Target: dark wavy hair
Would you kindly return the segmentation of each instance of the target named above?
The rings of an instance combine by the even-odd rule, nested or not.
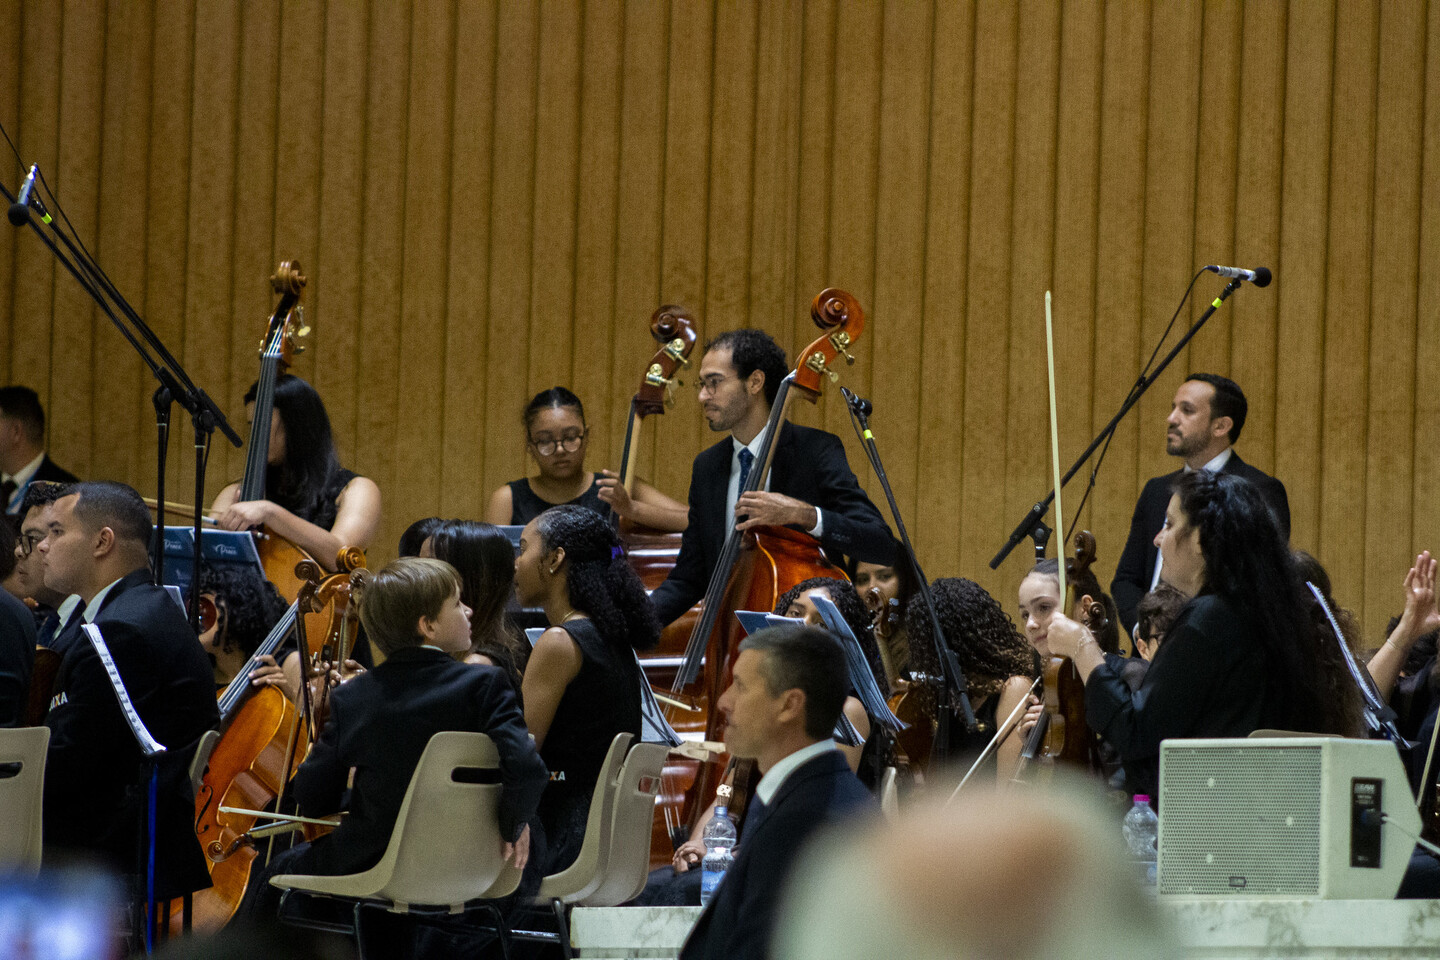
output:
[[[522,418],[527,431],[527,435],[534,418],[542,410],[556,408],[572,408],[576,410],[582,422],[582,426],[586,423],[583,405],[579,397],[567,388],[558,385],[536,394],[524,410]]]
[[[32,481],[27,487],[18,510],[18,516],[23,519],[32,509],[49,505],[66,496],[71,492],[72,483],[49,481]]]
[[[221,618],[224,651],[229,653],[238,647],[247,657],[253,656],[257,648],[286,611],[287,605],[272,583],[262,577],[253,568],[236,565],[207,565],[201,567],[200,591],[214,596],[218,613]]]
[[[627,561],[622,543],[615,532],[601,515],[587,508],[574,505],[560,505],[544,511],[536,520],[542,550],[547,553],[558,548],[565,550],[566,584],[571,606],[589,616],[607,643],[643,650],[658,644],[661,626],[642,582]]]
[[[1267,699],[1277,707],[1279,722],[1296,731],[1342,733],[1343,718],[1323,701],[1329,685],[1323,675],[1322,652],[1316,640],[1313,618],[1288,545],[1271,510],[1253,484],[1231,474],[1196,471],[1182,474],[1172,487],[1188,523],[1197,528],[1205,569],[1201,593],[1218,595],[1234,606],[1250,624],[1256,643],[1262,647],[1267,661]]]
[[[402,533],[398,543],[398,558],[418,557],[422,546],[425,540],[431,537],[438,528],[447,522],[441,517],[432,516],[413,521]]]
[[[705,345],[706,352],[716,349],[729,349],[732,355],[731,362],[741,380],[748,378],[757,368],[765,374],[764,389],[767,404],[773,405],[781,382],[790,372],[785,352],[770,335],[763,331],[751,329],[741,329],[724,332]]]
[[[1094,573],[1093,566],[1085,571],[1085,575],[1068,584],[1074,587],[1076,600],[1088,595],[1102,604],[1106,612],[1107,624],[1095,637],[1104,653],[1118,653],[1120,648],[1118,608],[1112,598],[1104,591]],[[1027,575],[1037,575],[1051,579],[1058,585],[1059,560],[1055,558],[1048,558],[1037,563]],[[1070,610],[1063,610],[1065,616],[1070,616]]]
[[[285,430],[285,453],[281,463],[267,467],[266,482],[266,498],[300,516],[327,528],[323,520],[334,521],[334,497],[339,492],[331,489],[341,467],[334,446],[330,419],[320,396],[308,382],[292,374],[282,374],[276,379],[274,404]],[[244,397],[245,404],[254,403],[259,383],[251,385]]]
[[[871,619],[869,612],[854,587],[848,580],[826,577],[813,577],[798,583],[780,597],[776,604],[773,613],[783,615],[800,596],[816,589],[826,590],[859,643],[878,686],[882,692],[889,690],[889,682],[878,645],[870,628]]]
[[[997,693],[1011,676],[1037,677],[1037,664],[1033,649],[997,601],[974,581],[962,578],[938,578],[931,585],[937,614],[947,644],[954,652],[967,676],[970,696],[977,702]],[[912,667],[933,676],[939,674],[931,622],[922,596],[916,595],[906,607],[905,622],[910,639]]]
[[[1331,580],[1323,565],[1312,554],[1300,549],[1293,549],[1292,553],[1305,602],[1310,612],[1317,648],[1317,657],[1321,679],[1325,687],[1324,696],[1336,729],[1347,731],[1346,736],[1361,736],[1363,732],[1361,695],[1338,644],[1342,642],[1354,653],[1359,653],[1363,632],[1353,612],[1339,605],[1333,597]],[[1305,585],[1307,581],[1316,585],[1335,618],[1343,640],[1336,639],[1334,630],[1320,605]]]
[[[527,645],[506,619],[506,609],[514,587],[515,553],[509,537],[495,525],[472,520],[450,520],[440,524],[430,535],[434,557],[452,564],[461,576],[461,601],[472,609],[470,653],[482,654],[504,669],[518,689],[524,664],[528,657]]]

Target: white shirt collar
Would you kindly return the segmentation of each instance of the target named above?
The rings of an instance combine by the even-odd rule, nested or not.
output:
[[[68,622],[75,609],[80,605],[81,597],[76,594],[71,594],[64,599],[59,606],[56,611],[59,621],[62,626]]]
[[[790,774],[807,762],[825,753],[838,748],[833,740],[827,739],[812,744],[789,755],[778,762],[769,770],[765,772],[756,788],[755,794],[761,802],[768,805]]]
[[[113,581],[96,594],[86,606],[83,615],[84,623],[93,623],[100,610],[105,599],[112,590],[120,581],[123,577]]]
[[[1224,468],[1233,454],[1233,446],[1227,446],[1224,450],[1201,467],[1201,470],[1211,473],[1218,473]],[[1183,468],[1184,472],[1194,472],[1187,463]]]
[[[43,450],[38,456],[13,475],[0,474],[0,480],[12,480],[17,486],[22,488],[31,480],[42,464],[45,454]]]

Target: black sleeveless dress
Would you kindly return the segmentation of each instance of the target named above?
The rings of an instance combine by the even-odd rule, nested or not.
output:
[[[512,494],[512,512],[510,521],[511,525],[523,525],[546,510],[557,505],[544,500],[535,493],[531,487],[528,478],[522,478],[508,484]],[[610,515],[610,507],[599,496],[599,480],[598,475],[595,481],[578,497],[565,504],[582,506],[591,509],[608,519]]]
[[[580,648],[583,658],[581,669],[562,695],[540,753],[550,772],[550,781],[540,800],[538,815],[546,833],[548,850],[544,874],[548,876],[573,864],[582,845],[591,798],[610,744],[617,733],[630,732],[638,739],[641,731],[639,667],[630,648],[606,643],[591,619],[576,619],[560,625]]]

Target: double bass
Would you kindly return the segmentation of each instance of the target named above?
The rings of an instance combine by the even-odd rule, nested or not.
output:
[[[723,741],[723,724],[713,706],[730,682],[735,658],[743,632],[733,613],[742,609],[770,611],[784,591],[804,579],[818,576],[845,579],[843,571],[825,557],[815,537],[789,528],[762,527],[739,533],[732,526],[711,577],[697,621],[675,673],[671,689],[672,698],[698,705],[704,712],[706,742]],[[781,383],[770,412],[764,442],[740,495],[765,489],[782,425],[788,420],[790,406],[798,396],[812,403],[819,399],[825,378],[839,379],[833,367],[838,358],[854,363],[850,350],[865,327],[865,316],[854,296],[832,287],[821,292],[812,300],[811,317],[823,333],[802,351],[793,370]],[[670,838],[671,844],[681,843],[712,797],[724,765],[717,760],[702,763],[680,811],[666,808],[665,814],[676,827]],[[652,851],[652,863],[659,858],[664,851]]]

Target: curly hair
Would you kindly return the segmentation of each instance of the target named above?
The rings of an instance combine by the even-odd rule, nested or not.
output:
[[[1325,699],[1337,731],[1347,731],[1347,736],[1361,736],[1363,732],[1361,696],[1337,643],[1342,642],[1354,653],[1358,651],[1362,636],[1362,630],[1353,612],[1339,605],[1333,598],[1331,580],[1323,565],[1307,551],[1294,548],[1292,555],[1315,632]],[[1332,612],[1341,634],[1339,642],[1324,611],[1305,586],[1306,582],[1314,583]]]
[[[731,363],[740,379],[745,380],[758,368],[764,375],[764,391],[767,404],[773,405],[781,383],[790,371],[785,352],[771,336],[763,331],[751,329],[739,329],[722,333],[706,344],[704,349],[707,353],[716,349],[727,349],[731,351]]]
[[[936,610],[947,645],[953,650],[967,676],[970,697],[978,701],[997,693],[1011,676],[1037,677],[1037,664],[1033,649],[998,602],[974,581],[962,578],[938,578],[931,584]],[[911,641],[912,666],[933,676],[939,673],[931,622],[922,595],[916,595],[906,607],[905,622]]]
[[[575,505],[560,505],[546,510],[535,520],[541,546],[546,555],[557,548],[565,550],[566,584],[571,606],[589,616],[607,643],[645,650],[658,644],[661,626],[642,582],[627,561],[624,548],[616,533],[601,515],[588,508]]]
[[[1084,571],[1085,575],[1069,583],[1075,588],[1074,596],[1077,602],[1087,595],[1100,602],[1106,611],[1107,625],[1094,637],[1105,653],[1118,653],[1120,648],[1118,608],[1112,598],[1103,590],[1091,568]],[[1058,578],[1059,562],[1055,557],[1038,562],[1027,575],[1045,576],[1055,582],[1058,590]],[[1071,611],[1065,610],[1066,617]]]
[[[882,692],[889,690],[889,683],[877,643],[870,626],[870,615],[854,586],[848,580],[826,577],[813,577],[796,584],[779,598],[773,612],[782,616],[800,596],[816,589],[825,589],[859,643],[878,686]]]
[[[454,566],[461,577],[461,601],[472,609],[470,653],[483,654],[504,669],[518,690],[524,663],[528,658],[528,647],[507,620],[506,607],[513,592],[515,564],[513,546],[508,536],[494,525],[477,521],[453,520],[441,523],[430,535],[434,557]]]
[[[248,657],[253,656],[256,650],[285,612],[287,605],[274,586],[249,567],[234,565],[208,565],[202,565],[199,585],[201,593],[213,595],[222,628],[222,648],[227,654],[238,648]]]
[[[1339,650],[1332,644],[1317,644],[1308,591],[1302,586],[1289,548],[1274,515],[1253,484],[1230,474],[1196,471],[1179,476],[1172,487],[1187,521],[1197,529],[1205,570],[1201,593],[1219,595],[1235,606],[1253,628],[1253,636],[1268,660],[1267,699],[1277,707],[1279,722],[1296,731],[1344,734],[1344,711],[1334,710],[1324,700],[1334,685],[1327,679]]]

